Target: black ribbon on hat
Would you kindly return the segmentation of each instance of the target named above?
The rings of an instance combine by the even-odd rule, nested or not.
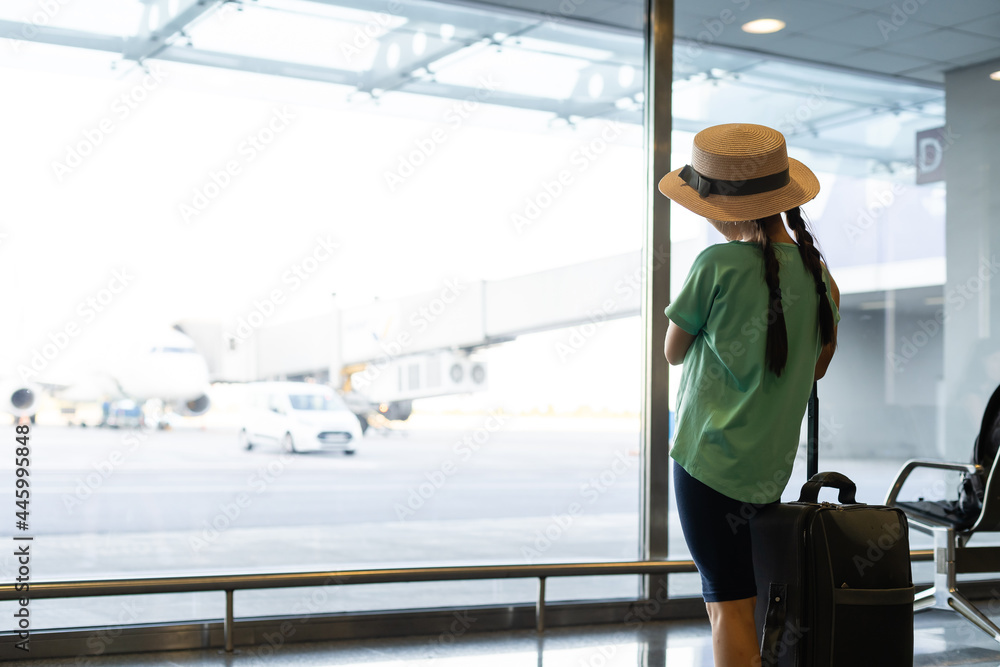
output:
[[[689,186],[696,190],[700,197],[705,198],[711,194],[729,196],[745,196],[777,190],[791,182],[788,168],[780,172],[762,177],[742,180],[738,181],[718,179],[709,179],[698,172],[690,165],[685,165],[679,173],[679,177]]]

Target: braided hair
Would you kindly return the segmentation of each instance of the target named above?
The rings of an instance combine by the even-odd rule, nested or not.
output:
[[[779,263],[773,244],[765,231],[769,217],[752,221],[756,224],[755,235],[763,256],[764,279],[769,293],[765,358],[767,366],[776,376],[780,377],[787,361],[788,351],[788,339],[779,281]],[[816,246],[798,206],[784,213],[789,227],[794,234],[800,255],[807,270],[812,274],[819,299],[818,315],[821,341],[824,346],[833,341],[833,314],[827,295],[827,286],[823,279],[822,255]]]
[[[788,341],[779,280],[779,271],[780,265],[774,247],[765,230],[766,218],[754,220],[756,224],[756,236],[762,252],[764,267],[764,277],[769,293],[765,358],[767,365],[779,378],[786,364],[788,352]]]
[[[805,266],[813,276],[819,299],[818,313],[821,341],[824,346],[833,341],[834,324],[832,308],[827,297],[827,286],[823,279],[822,253],[814,246],[814,240],[808,228],[798,206],[784,213],[789,227],[794,234],[798,245],[799,252]]]

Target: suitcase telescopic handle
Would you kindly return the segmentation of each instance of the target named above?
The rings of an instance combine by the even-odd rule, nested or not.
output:
[[[843,474],[835,472],[822,472],[813,476],[803,485],[798,502],[817,502],[820,489],[826,487],[839,489],[838,501],[842,504],[856,504],[856,484]]]

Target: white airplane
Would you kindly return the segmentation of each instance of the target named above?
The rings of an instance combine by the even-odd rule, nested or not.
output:
[[[114,402],[128,399],[140,406],[147,401],[157,399],[172,407],[173,411],[184,416],[197,416],[205,413],[211,407],[208,395],[209,375],[205,358],[197,351],[191,338],[176,329],[166,329],[125,350],[111,350],[116,353],[105,368],[72,374],[68,380],[56,381],[42,372],[35,377],[29,364],[19,367],[20,373],[0,384],[0,409],[17,417],[33,415],[37,411],[41,393],[46,392],[59,399],[72,402]]]

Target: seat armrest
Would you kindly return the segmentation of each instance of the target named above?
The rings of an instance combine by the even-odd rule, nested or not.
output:
[[[946,462],[919,460],[909,460],[903,465],[886,497],[884,504],[890,506],[895,505],[897,497],[903,485],[914,469],[921,468],[940,469],[977,474],[983,472],[983,467],[975,464],[968,463]]]

